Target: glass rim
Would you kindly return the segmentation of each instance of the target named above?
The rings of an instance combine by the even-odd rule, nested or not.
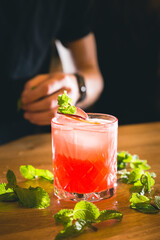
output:
[[[107,117],[110,118],[110,122],[108,122],[98,125],[100,124],[94,124],[86,123],[86,125],[80,125],[79,122],[72,122],[74,123],[70,126],[71,125],[65,125],[64,123],[60,123],[57,121],[56,121],[59,116],[63,116],[62,115],[58,114],[54,117],[51,120],[51,127],[53,124],[55,128],[56,125],[57,129],[59,127],[66,128],[66,130],[68,129],[72,130],[71,129],[83,130],[87,131],[102,130],[104,131],[106,129],[115,126],[116,122],[118,126],[118,118],[110,114],[100,113],[87,113],[88,116],[96,116],[100,118],[101,116],[106,117],[106,119],[105,118],[101,118],[102,120],[107,120]]]

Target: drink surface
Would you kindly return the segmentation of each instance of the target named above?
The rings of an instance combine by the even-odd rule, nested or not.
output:
[[[99,192],[103,191],[107,189],[113,188],[116,182],[116,172],[117,164],[116,166],[117,143],[117,124],[111,124],[111,121],[102,119],[92,119],[90,120],[92,123],[84,121],[75,120],[64,116],[60,116],[52,122],[52,148],[53,158],[54,180],[55,187],[71,193],[84,193]]]

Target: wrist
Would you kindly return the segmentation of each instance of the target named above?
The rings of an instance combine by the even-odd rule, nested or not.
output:
[[[84,101],[86,98],[86,89],[85,80],[83,76],[84,75],[82,75],[78,73],[74,73],[73,75],[75,76],[77,82],[79,93],[79,97],[76,103],[78,103]]]

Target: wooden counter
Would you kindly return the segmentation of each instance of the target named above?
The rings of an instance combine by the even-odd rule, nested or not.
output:
[[[22,208],[16,203],[0,203],[0,239],[3,240],[49,240],[54,239],[55,235],[63,228],[60,226],[56,226],[53,217],[54,214],[62,208],[73,208],[75,203],[63,201],[57,201],[53,194],[53,188],[52,184],[48,183],[44,180],[34,181],[27,181],[25,182],[19,171],[20,165],[25,165],[30,164],[37,168],[47,169],[52,171],[51,146],[51,139],[50,134],[42,134],[23,138],[0,147],[0,182],[6,182],[6,173],[8,169],[13,170],[17,177],[18,183],[22,186],[35,186],[39,185],[47,190],[50,196],[51,204],[48,208],[43,210]],[[101,201],[96,203],[100,210],[107,209],[115,209],[123,213],[123,218],[121,222],[114,220],[112,220],[97,224],[98,232],[87,231],[75,239],[80,240],[97,240],[101,239],[118,240],[126,239],[135,240],[160,240],[160,213],[156,214],[143,214],[135,211],[129,208],[129,199],[130,195],[129,190],[129,186],[121,183],[122,184],[118,184],[116,195],[110,199]],[[146,159],[151,166],[151,171],[153,171],[157,174],[156,183],[154,187],[156,195],[160,195],[160,122],[156,123],[142,124],[123,126],[119,127],[118,150],[125,150],[133,154],[139,155],[141,159]]]

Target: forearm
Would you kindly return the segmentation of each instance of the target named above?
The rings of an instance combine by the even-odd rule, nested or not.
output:
[[[99,97],[102,92],[103,88],[103,79],[101,74],[99,70],[100,69],[92,68],[88,68],[83,70],[78,70],[78,73],[82,75],[84,77],[86,88],[86,98],[82,101],[77,104],[78,106],[82,108],[86,108],[94,104]]]
[[[101,93],[103,89],[103,79],[99,69],[97,58],[96,50],[96,46],[93,34],[90,34],[84,38],[68,44],[65,46],[60,43],[62,42],[56,41],[56,44],[59,54],[63,68],[63,71],[68,74],[69,74],[72,79],[74,83],[76,94],[75,101],[79,99],[80,96],[78,91],[78,87],[76,79],[73,75],[73,73],[78,73],[83,76],[85,80],[86,90],[86,99],[83,101],[78,103],[78,107],[79,106],[83,108],[89,107],[91,105],[97,100]]]

